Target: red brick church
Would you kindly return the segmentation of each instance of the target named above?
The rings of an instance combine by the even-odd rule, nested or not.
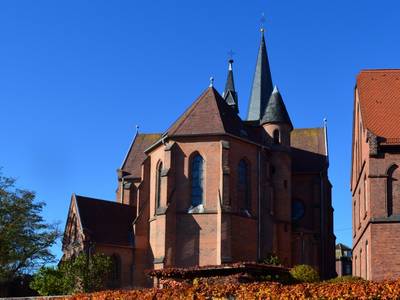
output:
[[[242,120],[238,113],[238,95],[235,89],[232,63],[230,59],[226,84],[222,96],[212,85],[205,89],[186,111],[165,131],[155,134],[137,133],[118,171],[118,186],[115,202],[72,195],[63,242],[64,260],[84,251],[88,253],[101,252],[111,256],[115,263],[113,281],[116,287],[147,286],[153,284],[143,273],[146,269],[218,264],[242,261],[258,261],[273,253],[287,266],[306,264],[314,266],[324,279],[335,275],[335,237],[333,233],[333,211],[331,201],[331,186],[328,175],[327,127],[295,129],[292,123],[280,92],[273,84],[264,36],[262,31],[246,120]]]

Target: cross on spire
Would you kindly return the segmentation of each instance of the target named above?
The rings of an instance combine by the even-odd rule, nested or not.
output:
[[[233,60],[233,56],[237,53],[233,52],[232,48],[231,50],[228,51],[228,56],[230,60]]]
[[[260,20],[261,26],[261,32],[264,32],[265,28],[264,30],[264,26],[266,21],[265,13],[263,12],[262,12]]]

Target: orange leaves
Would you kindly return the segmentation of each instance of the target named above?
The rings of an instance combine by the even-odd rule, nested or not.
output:
[[[223,284],[209,284],[200,280],[197,284],[191,285],[180,283],[175,284],[171,283],[167,284],[164,289],[156,289],[156,288],[137,290],[123,291],[108,291],[83,295],[76,295],[65,299],[74,300],[98,300],[121,299],[229,299],[362,299],[393,299],[400,298],[400,280],[395,281],[379,282],[359,281],[357,282],[323,283],[306,284],[284,285],[279,283],[267,282],[240,284],[229,283]]]

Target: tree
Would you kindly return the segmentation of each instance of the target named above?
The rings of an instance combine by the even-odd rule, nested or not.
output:
[[[41,266],[48,263],[54,262],[55,257],[50,251],[50,247],[55,244],[61,234],[56,224],[50,224],[45,222],[41,214],[46,203],[35,201],[35,193],[31,191],[15,188],[15,179],[11,178],[3,177],[0,169],[0,283],[12,281],[15,277],[25,273],[29,273]]]
[[[61,262],[57,268],[42,267],[35,275],[30,285],[30,287],[37,291],[41,296],[52,295],[70,294],[80,292],[91,292],[103,290],[107,287],[107,283],[110,277],[112,266],[111,258],[103,254],[96,254],[89,256],[83,253],[82,253],[74,259]]]

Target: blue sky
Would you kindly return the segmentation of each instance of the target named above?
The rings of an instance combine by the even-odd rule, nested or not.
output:
[[[274,83],[279,86],[295,128],[321,126],[324,116],[329,120],[330,178],[333,185],[333,200],[337,241],[351,245],[351,198],[349,187],[353,90],[357,73],[364,68],[395,68],[400,66],[399,2],[394,0],[376,1],[369,0],[301,1],[284,0],[174,1],[0,1],[0,127],[2,131],[0,162],[4,175],[17,177],[19,186],[37,191],[37,198],[46,202],[45,217],[50,222],[59,220],[63,229],[72,192],[111,200],[115,199],[116,173],[133,138],[136,123],[142,132],[163,132],[208,85],[210,76],[214,76],[216,88],[222,92],[227,72],[227,53],[231,48],[235,53],[234,70],[240,105],[240,115],[245,116],[260,37],[259,22],[261,11],[266,13],[266,39]],[[59,246],[55,251],[60,254]]]

